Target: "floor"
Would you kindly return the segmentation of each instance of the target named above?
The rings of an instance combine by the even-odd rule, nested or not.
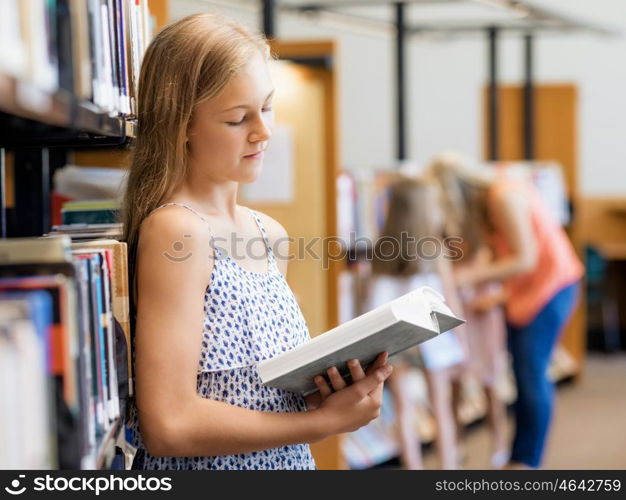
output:
[[[551,434],[543,466],[547,469],[626,469],[626,355],[611,355],[593,354],[588,358],[583,376],[578,381],[560,385],[557,394],[557,399]],[[464,469],[483,469],[489,466],[489,435],[484,424],[482,424],[468,430],[464,439],[465,456]],[[437,460],[434,452],[428,451],[425,457],[425,465],[427,469],[437,468]]]

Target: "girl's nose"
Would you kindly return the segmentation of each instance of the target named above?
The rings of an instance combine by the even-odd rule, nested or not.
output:
[[[249,138],[250,142],[261,142],[268,141],[272,135],[272,131],[270,125],[266,120],[261,117],[260,116],[256,123],[254,129]]]

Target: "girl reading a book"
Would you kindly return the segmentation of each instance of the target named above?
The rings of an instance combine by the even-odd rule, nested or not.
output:
[[[442,253],[441,226],[443,217],[437,207],[437,201],[431,186],[421,179],[401,176],[391,182],[388,192],[388,206],[384,226],[374,248],[371,277],[365,294],[367,311],[422,286],[429,286],[443,294],[452,311],[461,311],[460,305],[452,279],[451,264]],[[456,469],[459,465],[455,408],[460,394],[459,378],[462,373],[466,357],[465,337],[461,327],[453,331],[448,331],[420,345],[419,352],[414,348],[394,358],[395,371],[388,380],[388,387],[393,398],[396,416],[396,427],[403,465],[409,469],[422,469],[421,453],[415,426],[415,399],[408,390],[407,379],[411,366],[423,366],[437,428],[435,439],[442,469]]]
[[[142,65],[138,94],[138,133],[125,198],[125,238],[129,245],[132,291],[136,397],[130,411],[128,426],[132,444],[138,448],[133,467],[147,469],[315,469],[308,443],[363,426],[379,414],[384,381],[392,371],[383,352],[365,373],[358,363],[349,363],[352,381],[348,385],[334,368],[328,370],[329,385],[323,377],[315,378],[319,392],[305,399],[299,395],[262,385],[255,364],[301,344],[309,338],[305,320],[286,280],[288,242],[284,228],[270,217],[236,204],[239,183],[252,183],[261,172],[263,155],[271,136],[273,87],[268,70],[269,50],[266,41],[237,24],[211,15],[201,14],[188,17],[163,29],[149,46]]]
[[[476,312],[487,311],[497,304],[504,304],[507,319],[508,341],[518,393],[514,407],[516,428],[508,468],[539,467],[543,455],[551,417],[554,395],[553,386],[547,377],[547,368],[562,329],[572,313],[576,300],[577,288],[583,269],[566,235],[532,187],[520,181],[514,181],[496,170],[471,168],[458,155],[446,154],[436,159],[429,170],[439,183],[447,207],[446,212],[458,220],[458,232],[468,243],[466,247],[470,254],[479,250],[486,241],[494,255],[494,260],[467,259],[468,264],[454,270],[458,286],[469,287],[489,283],[502,283],[503,286],[474,297],[470,306]]]

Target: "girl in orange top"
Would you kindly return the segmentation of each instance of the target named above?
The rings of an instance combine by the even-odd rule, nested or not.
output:
[[[497,173],[469,169],[457,158],[450,154],[436,159],[430,170],[441,186],[448,216],[457,222],[456,230],[466,241],[469,252],[481,247],[480,242],[487,239],[496,258],[488,264],[459,267],[456,278],[460,287],[496,281],[502,282],[503,286],[500,292],[478,297],[472,302],[473,309],[479,311],[488,309],[501,302],[506,308],[509,347],[512,356],[518,396],[515,406],[516,431],[509,466],[539,467],[543,453],[553,407],[553,387],[546,374],[552,351],[575,305],[578,283],[583,273],[583,268],[565,234],[531,186],[507,179]]]

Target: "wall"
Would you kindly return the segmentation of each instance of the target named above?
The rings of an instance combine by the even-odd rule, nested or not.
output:
[[[579,192],[587,196],[626,196],[626,63],[626,37],[605,38],[595,35],[577,34],[573,35],[545,35],[538,39],[536,45],[536,79],[543,83],[573,83],[579,86]],[[409,126],[408,153],[419,162],[424,162],[442,150],[456,149],[477,158],[482,156],[482,120],[480,94],[487,72],[487,45],[483,36],[457,40],[413,39],[408,51]],[[339,81],[340,158],[342,166],[350,168],[374,168],[393,164],[395,151],[394,86],[393,74],[394,66],[393,40],[390,36],[359,33],[335,26],[322,26],[302,18],[284,14],[279,17],[277,25],[281,39],[337,38],[340,42]],[[626,2],[622,0],[600,0],[581,2],[566,0],[533,0],[536,5],[548,7],[590,21],[610,25],[626,33]],[[258,27],[257,9],[201,0],[175,0],[171,7],[171,18],[176,19],[193,12],[216,11]],[[503,83],[518,83],[522,77],[522,42],[519,37],[504,36],[500,49],[500,73]]]

